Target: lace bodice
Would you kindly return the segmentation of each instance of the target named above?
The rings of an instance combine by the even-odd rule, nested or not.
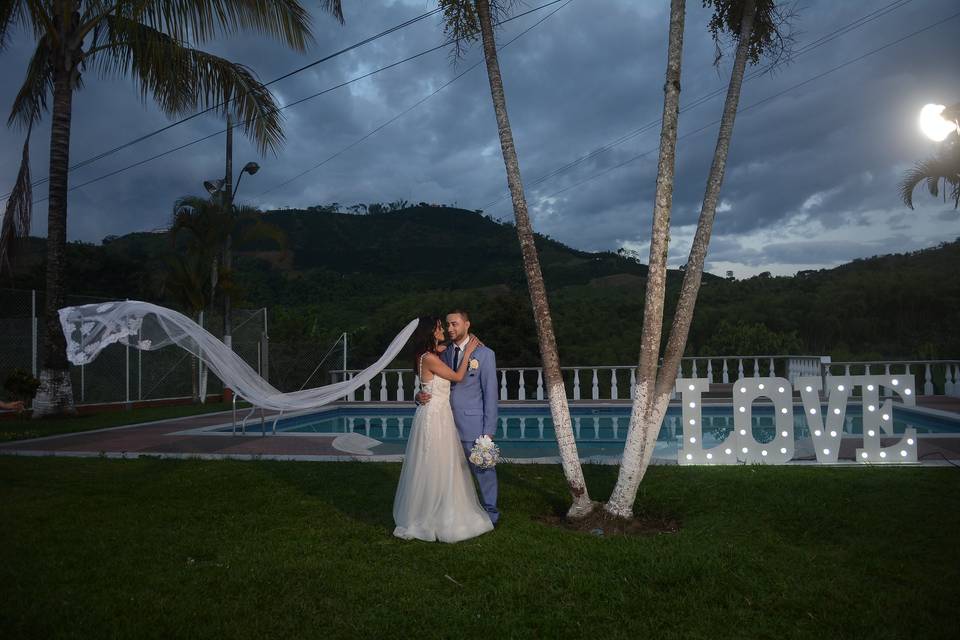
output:
[[[422,390],[427,393],[435,397],[444,398],[449,398],[450,392],[450,382],[435,375],[429,382],[422,382]],[[423,381],[422,368],[422,362],[423,356],[421,356],[420,365],[420,379]]]
[[[438,376],[434,375],[432,380],[423,384],[423,390],[435,397],[440,398],[449,398],[450,392],[450,382]]]

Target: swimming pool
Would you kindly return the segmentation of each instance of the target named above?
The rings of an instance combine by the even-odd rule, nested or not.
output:
[[[276,432],[288,434],[333,434],[358,433],[380,441],[371,451],[376,455],[403,454],[415,410],[413,405],[393,407],[378,404],[374,406],[339,406],[317,413],[280,419]],[[544,406],[501,406],[496,439],[505,458],[552,458],[558,454],[549,408]],[[608,458],[621,456],[632,407],[628,405],[584,406],[571,406],[571,416],[580,457]],[[893,405],[893,435],[902,434],[908,428],[915,428],[918,435],[960,435],[960,419]],[[709,448],[721,443],[734,428],[732,405],[704,405],[702,411],[703,447]],[[683,431],[679,406],[671,406],[661,426],[654,454],[655,458],[675,461]],[[773,406],[753,405],[751,422],[754,439],[762,443],[773,440],[775,432]],[[802,405],[794,408],[794,438],[797,443],[797,457],[801,458],[811,439]],[[861,406],[857,403],[850,403],[844,423],[843,434],[851,436],[862,435]],[[248,425],[248,433],[259,433],[259,428]],[[228,432],[232,427],[219,427]]]

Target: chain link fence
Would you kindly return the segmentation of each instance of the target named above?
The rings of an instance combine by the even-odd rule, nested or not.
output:
[[[126,403],[172,399],[190,399],[199,393],[200,362],[188,353],[176,348],[142,351],[117,344],[105,348],[93,363],[70,367],[75,404]],[[34,290],[0,289],[0,384],[17,368],[37,376],[42,365],[39,349],[44,340],[45,328],[43,318],[44,292]],[[263,376],[270,364],[267,334],[267,309],[234,309],[232,339],[234,350],[255,370]],[[216,338],[223,339],[223,316],[218,313],[197,318]],[[71,294],[65,297],[65,306],[69,306],[114,301],[110,298]],[[207,395],[220,395],[223,390],[222,382],[210,375],[206,389]]]

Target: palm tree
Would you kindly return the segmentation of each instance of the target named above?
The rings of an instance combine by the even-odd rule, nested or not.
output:
[[[447,30],[455,39],[457,56],[462,52],[461,44],[481,36],[487,71],[509,189],[511,193],[518,237],[536,325],[546,387],[563,469],[571,496],[572,504],[568,511],[568,517],[575,518],[586,516],[593,510],[579,461],[545,286],[535,244],[535,237],[528,213],[515,146],[509,121],[493,29],[491,10],[501,12],[506,8],[495,0],[439,0],[444,13]]]
[[[722,32],[728,32],[738,42],[712,164],[695,236],[685,267],[682,288],[667,343],[662,366],[658,367],[665,292],[670,213],[679,100],[680,61],[682,50],[683,0],[673,0],[671,8],[671,22],[660,158],[658,173],[640,360],[631,419],[617,483],[605,509],[617,517],[631,518],[637,491],[651,460],[658,433],[672,393],[690,328],[718,203],[747,61],[756,64],[763,55],[777,54],[775,62],[791,40],[779,31],[789,16],[779,11],[774,0],[704,0],[716,10],[708,27],[716,42]]]
[[[960,205],[960,134],[953,133],[942,143],[937,153],[929,159],[919,162],[911,169],[906,172],[899,187],[902,200],[910,209],[914,209],[913,198],[913,192],[920,183],[925,183],[930,194],[934,197],[938,197],[942,188],[944,200],[948,197],[953,200],[955,209]]]
[[[237,290],[232,267],[223,260],[223,252],[228,237],[235,237],[240,246],[265,239],[275,242],[282,249],[286,243],[286,237],[281,229],[263,221],[259,209],[245,206],[229,208],[220,197],[209,199],[186,195],[176,201],[173,211],[173,218],[169,233],[174,254],[167,259],[168,270],[164,278],[164,290],[172,296],[179,306],[195,317],[205,310],[210,315],[218,291],[223,295],[235,295]],[[197,359],[192,359],[194,399],[197,399]]]
[[[74,410],[64,339],[56,314],[63,301],[70,138],[73,94],[81,87],[82,73],[90,69],[104,76],[131,75],[144,99],[150,95],[168,115],[181,114],[202,107],[237,114],[245,133],[255,141],[261,152],[278,149],[283,140],[281,117],[271,94],[247,67],[187,46],[187,42],[201,44],[221,35],[245,31],[269,35],[298,51],[304,51],[313,39],[309,25],[309,14],[298,0],[199,0],[172,2],[155,0],[0,0],[0,48],[19,27],[33,32],[37,44],[28,66],[24,82],[14,101],[8,124],[19,124],[28,131],[52,103],[49,176],[47,258],[45,317],[46,337],[41,347],[42,369],[34,417]],[[29,172],[21,171],[10,199],[23,204],[29,185]],[[341,0],[321,0],[320,6],[342,22]]]

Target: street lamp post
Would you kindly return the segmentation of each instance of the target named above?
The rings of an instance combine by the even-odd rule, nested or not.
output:
[[[240,173],[234,187],[232,175],[233,167],[232,149],[233,145],[232,124],[232,115],[227,114],[225,178],[203,182],[204,188],[214,197],[220,196],[222,205],[229,215],[232,221],[234,210],[234,200],[244,173],[256,174],[260,167],[256,162],[249,162],[245,164]],[[223,318],[223,342],[227,347],[232,349],[232,315],[231,298],[228,291],[224,291],[223,298],[224,305]],[[232,267],[232,233],[229,229],[222,249],[224,270],[229,273]]]

